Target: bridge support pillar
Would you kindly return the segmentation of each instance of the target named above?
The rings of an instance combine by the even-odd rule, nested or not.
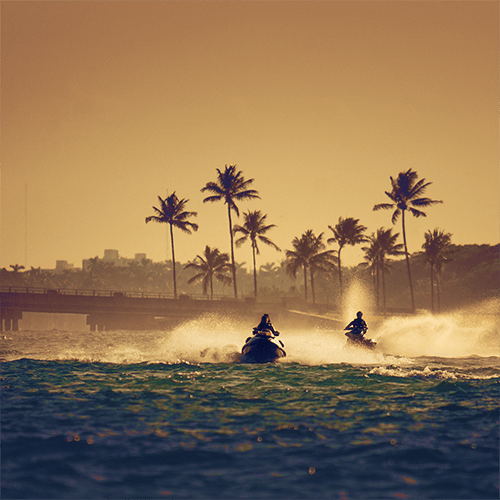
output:
[[[19,331],[19,319],[22,319],[22,311],[14,310],[2,310],[1,313],[0,329],[2,332],[5,328],[5,331]]]
[[[96,319],[94,314],[90,314],[92,315],[88,315],[86,319],[86,322],[89,326],[91,332],[95,332],[97,329],[97,324]]]

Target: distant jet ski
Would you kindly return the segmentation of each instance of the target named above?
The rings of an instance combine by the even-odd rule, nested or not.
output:
[[[247,338],[242,350],[241,363],[267,363],[274,362],[281,358],[285,358],[286,354],[283,342],[277,339],[278,332],[273,333],[269,330],[261,330],[253,329],[253,336]]]
[[[362,330],[356,329],[349,329],[345,334],[347,337],[347,345],[354,347],[359,347],[371,349],[375,349],[377,344],[372,339],[368,339],[364,337],[365,332],[366,334],[366,329]]]

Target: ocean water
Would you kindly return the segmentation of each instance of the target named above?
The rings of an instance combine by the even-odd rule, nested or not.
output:
[[[92,332],[69,330],[1,332],[1,498],[60,499],[141,498],[226,499],[499,499],[499,315],[459,311],[450,315],[391,318],[368,334],[379,343],[376,352],[347,347],[341,330],[281,330],[288,357],[276,364],[246,365],[236,363],[239,351],[250,331],[209,316],[183,325],[170,332]]]

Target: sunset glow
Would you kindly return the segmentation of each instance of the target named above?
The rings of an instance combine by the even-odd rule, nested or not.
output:
[[[140,252],[157,262],[170,258],[164,226],[144,224],[158,198],[174,192],[190,201],[187,208],[198,213],[199,231],[192,235],[176,234],[176,259],[182,263],[192,259],[208,245],[229,252],[227,214],[222,204],[204,204],[200,189],[227,164],[236,164],[262,198],[241,203],[240,210],[261,210],[276,227],[268,236],[282,249],[291,248],[291,240],[308,229],[331,236],[327,228],[341,217],[357,217],[370,233],[382,226],[391,227],[389,212],[372,212],[373,205],[387,201],[384,191],[390,190],[390,177],[410,168],[431,183],[427,195],[444,203],[428,209],[426,218],[408,220],[409,251],[419,251],[426,231],[439,227],[452,234],[454,244],[499,243],[499,7],[497,2],[287,2],[2,2],[2,144],[1,267],[17,264],[51,269],[61,259],[80,267],[81,261],[115,248],[126,258]],[[280,260],[285,256],[270,248],[262,248],[258,264]],[[361,262],[362,250],[349,248],[342,255],[346,266]],[[251,268],[251,247],[245,245],[236,250],[236,259]]]

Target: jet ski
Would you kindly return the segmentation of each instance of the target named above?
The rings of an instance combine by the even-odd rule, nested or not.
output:
[[[359,347],[371,349],[375,349],[377,344],[372,339],[368,339],[364,337],[366,330],[350,329],[345,334],[347,337],[347,345],[353,347]]]
[[[245,344],[242,349],[241,363],[267,363],[274,362],[281,358],[285,358],[286,354],[283,343],[275,337],[279,335],[278,331],[274,333],[269,330],[261,330],[253,329],[253,336],[246,339]]]

